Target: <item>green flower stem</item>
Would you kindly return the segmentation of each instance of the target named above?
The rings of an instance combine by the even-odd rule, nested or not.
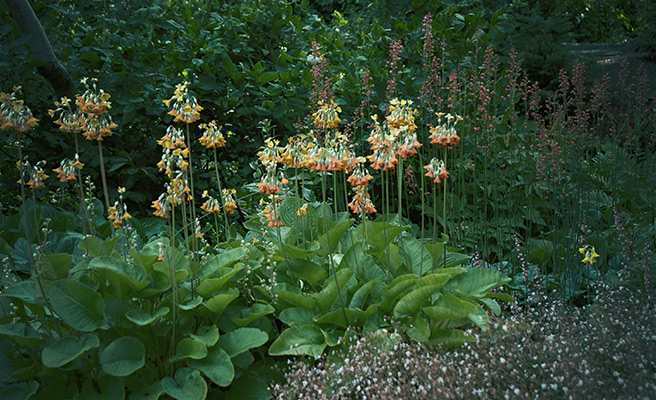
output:
[[[323,209],[323,216],[324,220],[323,224],[324,228],[324,233],[327,239],[330,271],[334,278],[338,294],[342,307],[347,327],[350,325],[347,315],[345,311],[345,304],[337,277],[334,263],[332,255],[332,250],[330,240],[330,236],[327,232],[326,227],[327,223],[326,184],[326,171],[322,171],[322,185]]]
[[[29,257],[31,266],[40,291],[46,303],[47,308],[49,309],[53,318],[54,324],[58,334],[61,338],[63,336],[57,320],[54,316],[54,311],[47,297],[41,280],[39,268],[36,265],[32,251],[29,226],[27,216],[26,197],[24,183],[24,175],[22,145],[20,132],[17,132],[18,149],[19,157],[19,166],[21,194],[21,198],[23,210],[23,220],[27,243],[29,250]]]
[[[223,190],[219,174],[217,151],[214,147],[214,160],[215,172],[220,195],[219,196],[221,206],[223,210],[225,235],[226,237],[226,242],[229,241],[229,223],[227,213],[225,207],[223,196]]]
[[[397,172],[397,187],[398,199],[397,197],[398,205],[398,212],[399,226],[402,226],[402,193],[403,171],[403,158],[399,156],[399,164],[397,167],[398,171]]]
[[[98,140],[99,156],[100,160],[101,180],[102,178],[104,198],[106,207],[106,212],[110,207],[110,202],[108,192],[106,176],[103,153],[102,141]],[[115,229],[112,223],[110,225],[112,233],[112,237],[115,233]]]

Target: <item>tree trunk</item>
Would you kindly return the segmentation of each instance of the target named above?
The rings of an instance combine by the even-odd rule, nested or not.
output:
[[[28,42],[31,54],[36,62],[38,72],[47,79],[55,91],[58,98],[65,96],[69,98],[73,98],[75,94],[75,87],[71,78],[66,69],[59,61],[55,55],[48,39],[41,24],[28,1],[26,0],[4,0],[8,7],[14,20],[18,25],[23,34],[28,37]]]

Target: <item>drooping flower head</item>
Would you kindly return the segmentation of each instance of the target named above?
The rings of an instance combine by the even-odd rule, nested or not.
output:
[[[588,245],[586,244],[585,246],[579,249],[580,254],[584,254],[584,258],[581,262],[590,266],[595,263],[597,259],[600,255],[596,253],[594,246]]]
[[[60,101],[55,102],[56,109],[52,109],[48,110],[48,114],[53,118],[58,114],[58,119],[53,122],[59,126],[59,129],[64,132],[71,133],[83,133],[86,122],[83,112],[78,108],[73,111],[72,100],[66,97],[62,97]]]
[[[314,117],[314,126],[318,129],[322,130],[329,129],[333,129],[338,127],[341,120],[339,117],[339,112],[341,112],[341,107],[332,100],[325,102],[321,100],[317,104],[321,107],[311,115]]]
[[[75,159],[73,160],[65,158],[61,162],[58,168],[53,169],[54,172],[57,172],[58,176],[57,177],[61,182],[65,182],[69,180],[73,180],[77,179],[79,172],[85,165],[79,161],[79,155],[75,153]]]
[[[21,92],[21,87],[19,86],[14,88],[13,92],[9,94],[2,92],[0,94],[0,129],[5,130],[15,130],[19,132],[24,132],[37,125],[38,121],[33,115],[29,107],[25,105],[23,100],[19,99],[18,96]]]
[[[200,119],[200,112],[203,108],[198,103],[196,97],[189,93],[188,87],[189,83],[186,81],[177,85],[172,98],[163,101],[166,106],[171,108],[168,114],[175,117],[173,122],[181,122],[192,123]]]
[[[217,125],[216,121],[212,121],[207,124],[200,124],[199,127],[204,130],[202,135],[199,139],[200,143],[207,148],[211,148],[216,149],[225,146],[226,141],[221,131],[221,127]]]
[[[430,128],[431,135],[429,137],[431,140],[431,144],[437,144],[441,146],[453,146],[458,145],[460,141],[460,137],[457,135],[455,127],[458,122],[462,120],[462,117],[458,115],[453,116],[452,114],[436,113],[438,117],[438,126]],[[443,117],[446,121],[442,124],[442,119]]]
[[[446,179],[450,176],[446,169],[444,161],[440,160],[436,158],[433,158],[428,165],[423,167],[428,171],[425,175],[431,178],[434,182],[439,184],[442,180]]]
[[[85,85],[87,89],[83,94],[76,97],[77,99],[76,105],[80,111],[86,114],[85,122],[82,129],[84,137],[89,140],[96,140],[101,141],[105,137],[112,136],[112,129],[117,127],[108,113],[112,103],[109,102],[110,94],[105,92],[97,87],[97,79],[92,79],[84,78],[80,81]]]

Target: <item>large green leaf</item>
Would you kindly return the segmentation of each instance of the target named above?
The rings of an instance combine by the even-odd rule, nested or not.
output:
[[[203,279],[213,274],[219,270],[235,263],[243,257],[245,253],[244,248],[240,246],[224,252],[210,258],[200,266],[198,273],[199,279]]]
[[[269,355],[274,356],[297,355],[306,355],[314,357],[320,356],[323,352],[326,346],[326,339],[322,330],[314,325],[305,325],[303,326],[295,326],[288,328],[282,332],[274,342],[269,346]]]
[[[51,289],[50,294],[50,302],[55,312],[69,325],[75,329],[84,332],[90,332],[99,328],[105,324],[104,317],[104,303],[102,298],[99,293],[83,283],[69,279],[57,281]]]
[[[89,255],[93,257],[106,256],[110,256],[115,250],[116,244],[121,237],[117,235],[110,239],[103,241],[102,239],[95,237],[89,237],[84,241],[78,244],[78,247],[84,251],[89,250]]]
[[[510,278],[498,271],[487,268],[471,268],[465,273],[453,278],[445,285],[444,290],[445,294],[451,292],[477,298],[484,298],[489,292],[492,289],[510,282]]]
[[[432,323],[438,323],[445,320],[451,320],[467,318],[470,315],[476,314],[479,309],[475,303],[450,295],[442,295],[435,303],[433,306],[424,307],[423,310],[431,319]]]
[[[200,371],[213,382],[217,385],[224,387],[229,386],[234,378],[234,367],[228,354],[219,346],[210,347],[207,357],[199,360],[189,360],[189,366]]]
[[[346,282],[350,279],[354,271],[348,268],[338,270],[335,275],[328,278],[324,287],[319,293],[315,294],[316,303],[320,310],[327,311],[332,308],[332,307],[338,299],[341,291],[344,291]],[[339,291],[337,290],[339,285]]]
[[[318,240],[321,246],[321,248],[332,253],[336,252],[338,246],[342,236],[351,226],[353,222],[352,218],[338,223],[334,226],[327,232],[319,237]]]
[[[308,260],[300,259],[289,259],[279,264],[278,269],[278,273],[286,273],[289,268],[292,272],[294,277],[298,279],[302,279],[309,283],[312,286],[322,285],[328,275],[326,270],[315,263]]]
[[[384,269],[376,260],[373,256],[365,252],[363,244],[360,242],[355,242],[347,251],[344,255],[340,263],[340,268],[348,267],[354,270],[358,279],[363,282],[368,282],[374,280],[387,281],[387,275]]]
[[[229,303],[230,303],[238,297],[239,297],[239,292],[236,288],[232,288],[227,292],[218,294],[212,297],[212,298],[205,302],[205,307],[211,311],[219,315],[222,313]]]
[[[282,202],[278,208],[279,213],[284,226],[290,227],[301,233],[306,241],[308,241],[318,236],[318,231],[317,216],[314,208],[305,201],[296,197],[286,197]],[[297,215],[298,210],[307,204],[305,215],[301,216]]]
[[[0,296],[4,296],[19,299],[27,303],[31,304],[35,304],[35,296],[37,288],[36,281],[32,280],[24,280],[10,285],[4,290]]]
[[[165,306],[157,309],[153,315],[140,309],[133,309],[126,313],[125,315],[127,319],[140,326],[148,325],[161,318],[168,314],[169,308]]]
[[[219,336],[218,328],[215,324],[209,325],[201,326],[195,334],[190,334],[190,338],[191,337],[204,343],[208,347],[214,346],[218,340]]]
[[[415,274],[405,274],[394,279],[389,285],[383,294],[383,298],[378,307],[384,312],[390,311],[395,305],[398,299],[413,288],[418,278]]]
[[[145,365],[145,346],[140,340],[132,336],[124,336],[115,340],[100,352],[99,357],[99,361],[103,371],[108,374],[113,376],[122,377],[127,376],[135,372]]]
[[[168,376],[163,378],[160,382],[165,393],[177,400],[205,400],[207,393],[207,384],[198,371],[190,368],[180,368],[175,373],[174,379]]]
[[[393,311],[396,318],[403,318],[416,315],[415,314],[419,311],[422,306],[427,306],[428,299],[440,290],[441,285],[431,285],[427,286],[423,286],[410,291],[401,297],[394,307]],[[446,276],[446,280],[448,280],[448,276]]]
[[[253,348],[259,347],[268,341],[268,336],[266,332],[256,328],[244,327],[245,328],[240,328],[222,335],[218,340],[218,344],[230,357],[234,357]]]
[[[59,338],[56,342],[44,348],[41,355],[44,366],[51,368],[58,368],[75,359],[87,351],[99,346],[99,338],[94,334],[85,334],[80,337],[72,336],[66,336]]]
[[[176,361],[183,359],[201,359],[206,357],[208,353],[207,347],[203,341],[193,338],[189,337],[183,339],[179,341],[176,347],[176,355],[172,358]]]
[[[72,263],[73,255],[66,253],[60,253],[58,254],[52,254],[48,255],[44,258],[42,258],[39,266],[41,275],[47,279],[53,280],[66,278]]]
[[[400,240],[399,249],[400,253],[404,260],[409,272],[411,272],[421,276],[428,271],[430,271],[433,265],[433,257],[420,241],[410,236],[403,236]]]
[[[280,301],[281,300],[294,307],[300,307],[305,308],[310,310],[314,310],[316,306],[317,302],[315,298],[303,295],[303,294],[290,291],[291,290],[284,290],[284,286],[280,285],[273,290]]]
[[[314,311],[306,308],[295,307],[291,307],[285,309],[280,312],[279,319],[284,323],[289,326],[300,326],[314,323],[312,322],[315,315]]]
[[[382,287],[383,286],[377,278],[368,282],[363,285],[354,293],[348,308],[356,309],[354,308],[364,308],[367,299],[375,287]]]
[[[256,303],[247,309],[242,309],[239,314],[239,317],[231,317],[232,322],[234,322],[238,327],[242,327],[246,326],[255,320],[266,315],[271,314],[275,312],[275,308],[269,304]]]
[[[354,232],[358,240],[365,240],[370,245],[374,247],[375,255],[377,255],[384,251],[388,243],[392,242],[403,229],[398,226],[383,222],[379,222],[365,221],[357,226]]]
[[[0,397],[4,400],[26,400],[31,398],[39,389],[39,383],[34,380],[29,382],[15,382],[9,383],[9,382],[0,384]]]
[[[235,267],[228,270],[220,276],[215,278],[207,278],[201,279],[200,283],[197,289],[198,293],[203,297],[207,298],[213,295],[222,289],[225,284],[240,271],[243,269],[243,265],[236,265]]]

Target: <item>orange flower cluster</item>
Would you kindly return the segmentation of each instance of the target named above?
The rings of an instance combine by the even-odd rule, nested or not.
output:
[[[281,186],[288,184],[290,182],[285,178],[283,173],[278,171],[278,164],[282,162],[282,157],[280,156],[281,150],[278,146],[279,142],[280,141],[269,138],[265,139],[265,145],[262,151],[258,152],[259,160],[265,168],[266,171],[261,178],[260,182],[257,186],[260,191],[264,194],[273,194],[281,192]]]
[[[355,194],[352,201],[348,205],[351,209],[353,213],[360,214],[364,213],[367,214],[372,214],[376,212],[375,206],[371,200],[368,191],[368,184],[373,178],[368,172],[366,168],[362,164],[367,160],[363,157],[359,157],[356,159],[357,165],[347,180],[354,188]]]
[[[423,167],[428,171],[425,175],[431,178],[434,182],[439,184],[443,180],[448,179],[449,175],[448,171],[446,170],[444,161],[433,158],[428,165]]]
[[[175,171],[185,172],[190,164],[187,161],[189,151],[185,143],[185,135],[182,129],[177,128],[173,126],[169,126],[165,135],[156,142],[163,147],[163,153],[161,159],[157,165],[160,171],[164,171],[170,178]]]
[[[30,109],[25,105],[23,100],[17,98],[21,91],[21,87],[19,86],[14,88],[12,94],[8,94],[4,92],[0,92],[0,129],[5,130],[15,130],[19,132],[25,132],[38,124],[38,120],[34,118]]]
[[[176,88],[174,92],[174,96],[167,100],[163,100],[164,104],[172,109],[167,113],[175,117],[173,122],[179,122],[192,123],[200,119],[200,111],[204,108],[199,105],[195,96],[191,95],[188,90],[189,82],[186,81],[181,84],[176,85]]]
[[[236,200],[234,196],[236,193],[236,189],[222,189],[222,197],[225,210],[229,214],[233,214],[237,208],[237,204]]]
[[[66,97],[62,97],[60,102],[56,101],[55,104],[58,108],[47,110],[50,117],[54,118],[56,114],[59,114],[59,118],[53,122],[59,126],[59,129],[64,132],[71,133],[82,133],[86,124],[86,120],[81,110],[78,108],[73,111],[71,104],[72,104],[72,100]]]
[[[221,131],[221,127],[217,125],[216,121],[212,121],[207,124],[200,124],[198,128],[204,129],[203,135],[199,139],[200,144],[207,148],[216,149],[225,146],[226,141]]]
[[[392,99],[390,102],[389,113],[381,124],[376,115],[371,116],[374,122],[374,127],[367,141],[371,144],[372,154],[368,157],[374,169],[386,171],[394,168],[399,161],[398,158],[407,158],[417,154],[417,149],[422,145],[417,141],[416,130],[417,126],[414,121],[417,110],[412,108],[413,101],[409,100],[404,100]]]
[[[324,130],[325,129],[334,129],[338,127],[341,120],[338,115],[339,112],[341,112],[341,108],[331,99],[329,104],[323,101],[319,101],[318,105],[322,107],[311,115],[314,117],[314,126],[318,129]]]
[[[205,190],[202,195],[203,198],[207,198],[207,200],[202,204],[200,208],[204,211],[208,213],[211,213],[220,214],[221,210],[221,205],[220,207],[219,201],[210,195],[209,194],[207,190]]]
[[[389,109],[389,114],[386,118],[389,128],[391,134],[398,138],[398,147],[395,153],[402,158],[408,158],[418,153],[416,149],[422,145],[417,140],[416,130],[417,126],[414,122],[417,110],[412,108],[413,101],[409,100],[405,100],[391,99]]]
[[[265,218],[267,222],[267,227],[278,227],[284,225],[279,215],[277,208],[277,204],[281,202],[281,197],[276,195],[270,195],[269,198],[270,202],[266,202],[263,198],[261,201],[261,204],[265,205],[264,209],[262,210],[262,214]]]
[[[112,221],[113,226],[117,229],[121,228],[124,222],[132,218],[132,216],[128,213],[126,205],[122,201],[125,190],[124,188],[119,187],[120,200],[115,202],[113,206],[109,207],[108,212],[109,212],[108,219]]]
[[[78,154],[75,154],[75,160],[66,159],[62,160],[59,167],[52,170],[58,174],[57,178],[62,182],[65,182],[69,180],[73,180],[77,179],[77,171],[81,170],[84,166],[84,164],[80,162]]]
[[[441,146],[454,146],[459,144],[460,138],[456,132],[455,127],[458,122],[462,120],[462,117],[458,115],[454,116],[452,114],[437,113],[439,126],[430,128],[431,135],[429,137],[431,140],[431,144],[437,144]],[[443,116],[447,121],[442,125],[442,120]]]
[[[43,181],[49,177],[44,171],[42,166],[46,164],[46,161],[44,160],[38,162],[32,166],[27,160],[22,163],[20,161],[16,163],[17,167],[22,173],[22,175],[17,182],[25,184],[33,189],[41,188],[45,187]],[[25,183],[25,178],[27,176],[28,180]]]
[[[351,171],[357,163],[355,160],[356,157],[350,147],[349,141],[347,136],[337,131],[332,134],[325,136],[323,145],[314,144],[308,151],[305,158],[305,167],[319,171],[339,171],[344,170]]]
[[[110,94],[105,92],[97,87],[97,79],[92,78],[90,87],[88,78],[84,78],[80,81],[86,86],[87,90],[81,95],[77,96],[77,100],[76,104],[81,112],[87,113],[86,119],[82,128],[84,137],[89,140],[99,140],[112,135],[112,129],[117,127],[108,113],[112,103],[109,102]]]
[[[314,143],[308,140],[307,135],[297,135],[288,138],[288,143],[284,148],[280,150],[281,162],[291,168],[302,168],[306,167],[306,157],[310,149],[314,147]]]

